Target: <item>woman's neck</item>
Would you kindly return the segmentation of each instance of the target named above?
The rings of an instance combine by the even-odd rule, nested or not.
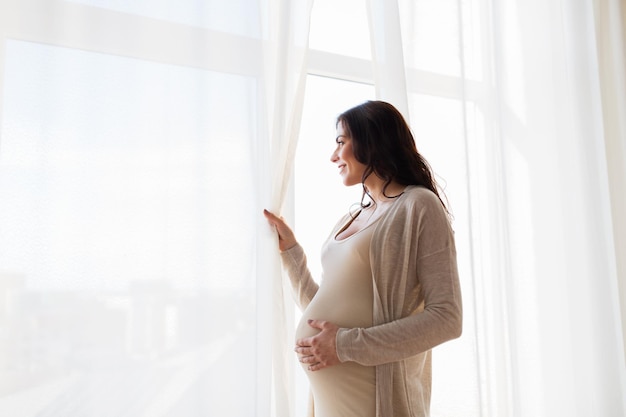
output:
[[[385,181],[375,175],[371,175],[366,181],[365,183],[368,193],[375,203],[384,203],[402,194],[406,186],[400,184],[392,180],[385,188]]]

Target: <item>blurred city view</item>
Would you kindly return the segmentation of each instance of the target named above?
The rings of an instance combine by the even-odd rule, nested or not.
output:
[[[98,292],[54,291],[27,290],[24,275],[1,273],[0,278],[0,410],[3,416],[194,416],[218,415],[226,409],[230,415],[253,415],[254,402],[234,399],[232,392],[247,393],[253,399],[255,379],[252,372],[248,377],[235,370],[247,369],[254,370],[255,350],[249,340],[255,337],[255,305],[253,292],[227,290],[220,292],[205,290],[177,291],[166,281],[132,281],[127,291]]]

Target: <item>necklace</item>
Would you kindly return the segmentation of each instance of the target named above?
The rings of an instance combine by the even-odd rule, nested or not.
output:
[[[395,198],[399,197],[403,193],[393,197],[388,197],[387,201],[379,202],[372,202],[370,205],[359,212],[355,220],[358,220],[365,211],[369,212],[369,216],[365,219],[359,222],[367,225],[379,218],[386,212],[395,200]]]

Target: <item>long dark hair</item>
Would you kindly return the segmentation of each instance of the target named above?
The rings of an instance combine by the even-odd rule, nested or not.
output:
[[[367,101],[340,114],[337,119],[337,125],[341,122],[344,130],[351,138],[355,159],[366,166],[362,179],[364,191],[361,206],[365,207],[363,199],[368,192],[365,186],[365,180],[369,175],[374,174],[384,180],[383,195],[387,196],[384,191],[393,180],[402,185],[415,185],[422,186],[430,190],[438,197],[446,211],[448,210],[441,196],[430,165],[418,151],[411,131],[402,114],[391,104],[381,101]]]

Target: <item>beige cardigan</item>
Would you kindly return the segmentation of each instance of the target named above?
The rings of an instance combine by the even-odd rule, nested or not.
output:
[[[340,361],[351,361],[370,366],[376,366],[376,417],[427,417],[429,413],[431,386],[431,358],[430,349],[446,341],[460,336],[462,327],[462,308],[453,232],[450,226],[448,216],[437,196],[423,187],[409,186],[376,224],[370,250],[374,287],[373,326],[369,328],[341,328],[337,335],[337,353]],[[300,245],[281,253],[283,264],[288,273],[298,305],[304,310],[319,289],[307,268],[305,255]],[[350,218],[346,215],[337,225],[331,235],[331,239]]]

